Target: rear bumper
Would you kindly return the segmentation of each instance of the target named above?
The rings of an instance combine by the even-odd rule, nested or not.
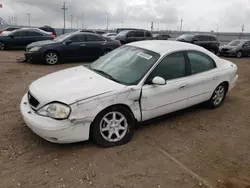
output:
[[[44,57],[43,57],[42,53],[38,52],[25,52],[24,55],[27,61],[32,62],[43,62],[44,61]]]

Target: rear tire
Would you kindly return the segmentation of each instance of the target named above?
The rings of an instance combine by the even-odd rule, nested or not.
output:
[[[122,145],[128,143],[131,139],[133,135],[134,131],[135,120],[133,115],[129,110],[122,106],[114,106],[104,110],[97,115],[94,121],[91,126],[91,137],[96,144],[101,147],[112,147]]]
[[[6,46],[4,42],[0,41],[0,50],[5,50],[6,48]]]
[[[206,102],[206,106],[211,109],[214,109],[220,107],[223,103],[226,96],[227,92],[228,89],[226,84],[224,83],[223,83],[219,85],[215,90],[211,98]]]
[[[49,51],[50,52],[46,52],[45,55],[45,60],[46,64],[50,65],[54,65],[58,63],[59,61],[59,56],[57,52]]]

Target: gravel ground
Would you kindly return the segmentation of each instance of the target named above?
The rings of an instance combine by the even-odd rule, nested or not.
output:
[[[59,188],[63,187],[76,188],[88,187],[127,188],[183,188],[207,187],[228,188],[250,188],[250,86],[250,59],[230,59],[238,65],[240,77],[236,87],[228,95],[223,106],[215,110],[210,110],[197,106],[150,121],[139,125],[131,142],[123,146],[105,149],[99,148],[90,141],[75,144],[65,145],[52,144],[38,137],[25,126],[19,111],[19,105],[21,98],[27,90],[30,83],[36,79],[49,73],[80,64],[66,64],[54,66],[36,65],[15,62],[16,58],[22,56],[22,51],[0,52],[0,173],[0,188],[20,187],[27,188]]]

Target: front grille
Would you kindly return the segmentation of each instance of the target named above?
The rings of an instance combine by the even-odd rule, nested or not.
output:
[[[35,108],[40,104],[38,100],[33,96],[32,95],[29,91],[28,94],[28,98],[29,104]]]
[[[221,51],[225,52],[229,50],[230,49],[225,49],[224,47]]]

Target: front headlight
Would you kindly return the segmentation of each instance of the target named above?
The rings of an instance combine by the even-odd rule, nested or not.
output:
[[[40,47],[34,47],[29,50],[30,52],[34,52],[40,50],[42,48]]]
[[[69,117],[71,110],[71,109],[68,105],[60,103],[54,102],[56,103],[52,103],[45,106],[37,111],[37,114],[44,116],[51,117],[51,118],[59,120],[66,119]]]

